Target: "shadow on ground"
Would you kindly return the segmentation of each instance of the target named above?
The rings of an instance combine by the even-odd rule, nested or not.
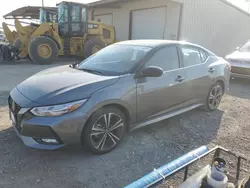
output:
[[[112,152],[105,155],[93,155],[84,149],[76,148],[67,148],[54,151],[44,151],[31,149],[24,146],[14,132],[13,127],[0,131],[0,169],[4,169],[0,173],[0,187],[12,187],[17,184],[20,187],[54,187],[58,186],[63,187],[121,187],[130,183],[147,173],[152,171],[152,169],[159,167],[191,150],[210,143],[217,135],[218,130],[220,126],[223,111],[218,110],[212,113],[208,113],[198,110],[194,110],[184,114],[138,130],[128,133],[121,145]]]

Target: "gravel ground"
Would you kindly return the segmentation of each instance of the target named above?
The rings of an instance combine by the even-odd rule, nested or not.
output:
[[[0,65],[0,108],[0,188],[22,188],[32,187],[36,188],[59,187],[63,188],[70,187],[76,188],[88,187],[92,188],[106,187],[113,188],[122,187],[157,168],[193,149],[200,147],[202,145],[220,145],[233,151],[241,153],[250,158],[250,143],[248,139],[250,131],[249,121],[250,101],[250,82],[241,80],[233,80],[230,87],[230,91],[225,95],[221,104],[218,110],[212,113],[208,113],[198,109],[144,128],[128,133],[121,145],[115,150],[110,153],[99,156],[93,155],[83,149],[75,148],[67,148],[55,151],[43,151],[31,149],[24,146],[16,136],[8,118],[7,97],[9,90],[16,84],[35,72],[47,67],[29,65]]]

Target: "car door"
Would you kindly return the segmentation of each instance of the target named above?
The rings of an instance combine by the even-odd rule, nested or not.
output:
[[[166,46],[160,49],[154,53],[144,65],[142,68],[152,66],[156,66],[162,68],[164,72],[161,77],[147,77],[137,78],[136,82],[137,86],[137,120],[140,121],[153,118],[153,117],[161,115],[167,112],[167,110],[174,106],[182,103],[186,101],[185,90],[187,89],[185,86],[185,77],[184,72],[180,65],[179,53],[176,45],[172,45],[170,46]]]
[[[207,96],[210,86],[211,88],[212,80],[211,73],[212,75],[213,68],[209,67],[209,57],[208,52],[198,47],[190,45],[179,45],[182,56],[182,59],[185,73],[186,77],[186,82],[188,89],[187,93],[190,98],[189,99],[191,103],[195,103],[204,100]]]

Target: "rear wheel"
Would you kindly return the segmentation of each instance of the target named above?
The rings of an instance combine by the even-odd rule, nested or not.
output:
[[[205,110],[209,111],[213,111],[217,109],[220,104],[222,98],[224,93],[224,91],[223,87],[220,83],[216,82],[211,88],[207,97],[205,105]]]
[[[35,38],[30,42],[29,47],[28,49],[30,58],[32,59],[34,63],[39,64],[50,64],[57,59],[58,54],[58,50],[59,51],[56,43],[51,38],[43,36],[40,36]]]
[[[87,40],[84,45],[84,54],[85,58],[86,58],[97,52],[106,46],[105,45],[100,39],[96,38],[91,38]]]
[[[86,125],[86,127],[83,134],[83,138],[84,142],[89,149],[94,153],[99,154],[103,154],[108,152],[112,150],[120,143],[124,136],[126,129],[126,120],[125,116],[123,112],[117,108],[113,107],[106,107],[97,111],[91,116]]]

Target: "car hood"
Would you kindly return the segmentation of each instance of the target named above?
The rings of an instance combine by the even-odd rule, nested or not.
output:
[[[227,59],[232,60],[246,61],[250,61],[250,52],[244,52],[236,51],[226,57]]]
[[[102,88],[106,87],[115,83],[119,78],[119,76],[105,76],[88,73],[81,70],[74,69],[68,66],[62,66],[53,68],[42,71],[34,75],[27,79],[17,86],[17,89],[27,98],[36,103],[43,105],[50,105],[70,102],[87,98],[94,92]]]

